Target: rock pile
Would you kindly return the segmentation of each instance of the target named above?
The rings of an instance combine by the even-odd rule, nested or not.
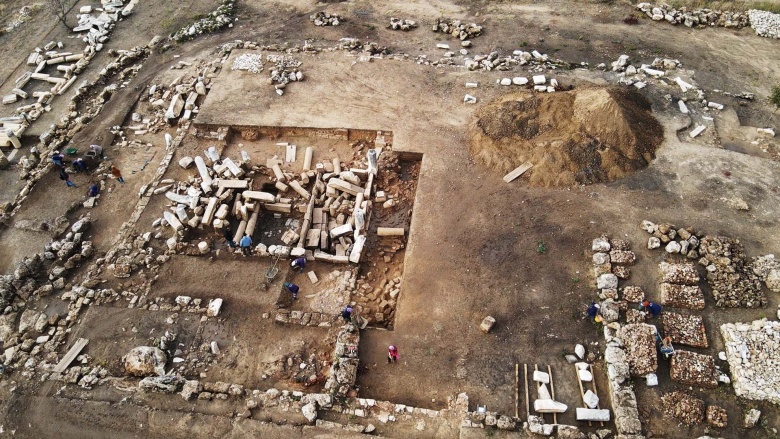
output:
[[[166,353],[160,349],[155,347],[141,346],[133,349],[126,355],[122,359],[126,374],[141,377],[153,375],[161,376],[165,374],[165,366],[168,359]]]
[[[394,319],[397,300],[400,293],[400,287],[403,276],[398,276],[389,278],[382,276],[382,280],[377,282],[371,281],[364,276],[358,279],[354,299],[362,309],[361,315],[371,323],[375,323],[382,326],[391,326]],[[378,285],[373,288],[372,285]]]
[[[658,365],[655,338],[656,330],[654,326],[646,324],[628,324],[621,327],[618,332],[618,337],[623,341],[626,355],[626,361],[629,367],[631,376],[645,376],[656,371]]]
[[[205,17],[188,26],[183,28],[169,36],[170,40],[178,42],[184,42],[195,38],[200,35],[205,34],[214,33],[226,27],[232,27],[236,12],[236,0],[222,0],[220,6]]]
[[[697,309],[703,309],[705,305],[704,296],[700,288],[698,287],[699,275],[695,265],[690,263],[682,263],[684,264],[661,262],[659,266],[662,273],[660,291],[661,298],[660,300],[661,304],[680,308]]]
[[[664,3],[655,7],[650,3],[640,3],[635,7],[644,13],[654,21],[666,21],[672,24],[683,24],[688,27],[694,27],[701,28],[709,26],[716,26],[728,28],[742,28],[749,24],[749,15],[741,12],[734,12],[706,9],[700,9],[689,11],[684,7],[678,10]]]
[[[700,348],[704,348],[708,347],[705,327],[701,316],[686,316],[672,312],[664,312],[662,318],[665,335],[671,337],[674,343]]]
[[[391,17],[390,19],[390,23],[387,27],[393,30],[397,30],[408,31],[418,27],[416,21],[410,20]]]
[[[726,428],[728,424],[726,419],[728,419],[726,410],[718,406],[711,405],[706,408],[706,420],[708,425],[712,427],[719,428]]]
[[[618,299],[618,279],[627,279],[630,274],[629,266],[634,264],[636,260],[636,256],[634,252],[630,251],[630,246],[627,241],[620,239],[611,239],[606,236],[602,236],[593,240],[591,249],[595,252],[592,257],[594,274],[597,279],[597,286],[600,290],[599,298],[604,299]],[[629,291],[629,295],[637,295],[637,287],[626,287]],[[638,293],[643,294],[640,288]]]
[[[676,350],[671,360],[670,374],[671,380],[687,385],[697,386],[705,388],[716,388],[718,384],[718,372],[713,357],[682,350]]]
[[[734,389],[737,396],[755,400],[766,400],[780,405],[780,372],[776,365],[780,363],[780,322],[763,319],[748,323],[724,324],[720,328],[725,344],[725,350],[729,366]]]
[[[705,413],[705,403],[700,399],[687,393],[679,391],[674,391],[662,395],[661,400],[664,413],[673,417],[685,425],[694,425],[702,423]]]
[[[754,259],[752,263],[752,271],[763,281],[764,281],[768,289],[774,292],[780,292],[780,261],[776,261],[774,255],[769,255],[761,256]]]
[[[325,12],[319,12],[310,16],[310,21],[316,26],[339,26],[344,20],[342,17],[336,14],[332,14]]]
[[[766,306],[766,298],[761,288],[760,281],[747,260],[742,246],[738,240],[722,236],[718,237],[706,236],[701,241],[700,250],[702,258],[698,262],[707,269],[707,279],[718,307],[739,307],[756,308]]]
[[[270,73],[269,84],[276,84],[276,88],[278,95],[283,90],[288,83],[301,81],[305,78],[299,68],[303,63],[290,56],[270,54],[266,58],[268,62],[274,65]]]
[[[681,228],[677,229],[672,225],[667,223],[655,224],[646,220],[641,222],[641,228],[652,235],[648,241],[647,249],[654,249],[663,246],[667,253],[674,254],[680,254],[690,259],[698,259],[700,240],[691,228]]]
[[[773,13],[766,11],[752,9],[747,12],[749,19],[751,28],[760,36],[769,38],[780,39],[780,14]]]
[[[356,380],[358,368],[358,346],[360,337],[358,327],[350,323],[343,326],[337,335],[334,356],[336,358],[331,367],[330,374],[325,384],[325,392],[333,395],[346,396],[354,386]]]
[[[453,20],[441,18],[435,21],[432,27],[433,32],[439,32],[450,35],[461,40],[462,41],[469,40],[474,37],[481,35],[483,30],[483,27],[475,23],[464,23],[459,20]]]
[[[258,73],[263,70],[262,54],[245,53],[240,55],[235,58],[231,70],[243,70],[248,71],[254,73]]]
[[[641,287],[635,286],[627,286],[621,289],[621,299],[627,302],[639,303],[643,301],[645,296],[644,292]]]
[[[642,428],[637,407],[636,395],[631,387],[630,373],[625,341],[619,337],[620,327],[616,322],[604,327],[604,334],[607,345],[604,354],[604,358],[607,368],[610,397],[614,414],[616,428],[619,434],[626,438],[640,437],[635,435],[641,435]]]

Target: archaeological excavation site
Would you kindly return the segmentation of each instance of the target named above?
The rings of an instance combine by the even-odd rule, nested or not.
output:
[[[5,0],[0,3],[0,97],[0,438],[418,438],[705,439],[780,438],[780,255],[780,59],[780,2],[755,0],[643,2],[629,0],[424,2],[213,0]]]

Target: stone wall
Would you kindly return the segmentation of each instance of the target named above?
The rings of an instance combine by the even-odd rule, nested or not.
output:
[[[643,438],[636,398],[630,378],[630,373],[623,342],[618,336],[619,326],[616,322],[604,327],[604,334],[607,344],[604,356],[607,369],[610,397],[614,414],[615,424],[618,434],[616,439],[639,439]]]

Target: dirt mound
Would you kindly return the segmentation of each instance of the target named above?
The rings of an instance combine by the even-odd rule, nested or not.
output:
[[[475,158],[505,174],[528,160],[534,167],[525,174],[533,186],[564,186],[580,183],[584,184],[613,181],[647,166],[654,157],[656,149],[663,139],[663,128],[651,114],[649,102],[634,90],[614,87],[591,87],[566,92],[546,93],[516,93],[504,96],[478,110],[470,127],[471,151]]]

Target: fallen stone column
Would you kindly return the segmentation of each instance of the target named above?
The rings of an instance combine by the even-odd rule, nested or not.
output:
[[[238,244],[240,240],[244,235],[248,224],[248,220],[242,220],[239,224],[239,225],[234,236],[233,241],[237,244]]]
[[[216,209],[219,199],[220,198],[215,197],[211,197],[205,210],[200,224],[209,225],[213,220],[215,212],[216,214]]]
[[[183,204],[188,206],[189,208],[194,210],[197,206],[198,202],[198,197],[177,194],[169,191],[165,193],[166,198],[179,204]]]
[[[276,197],[272,194],[266,192],[256,191],[242,191],[242,197],[246,200],[254,200],[258,201],[262,203],[273,203],[276,201]]]
[[[247,222],[246,229],[245,233],[249,235],[250,236],[254,236],[254,232],[259,215],[260,209],[255,209]]]
[[[303,166],[303,170],[304,172],[309,171],[311,170],[311,166],[313,155],[313,147],[307,147],[305,151],[305,154]]]
[[[285,203],[267,203],[262,206],[267,210],[276,212],[287,213],[291,213],[292,209],[292,205]]]
[[[279,165],[275,163],[272,167],[273,172],[277,180],[280,181],[284,182],[286,179]]]
[[[164,218],[173,229],[177,232],[183,228],[183,225],[176,216],[172,213],[168,211],[163,212],[163,214]]]
[[[246,180],[237,180],[217,179],[217,187],[227,189],[247,189],[250,183]]]
[[[403,228],[394,228],[381,227],[377,228],[377,235],[380,236],[405,236],[405,229]]]
[[[328,182],[327,186],[336,189],[354,196],[358,193],[362,193],[364,189],[359,186],[352,184],[338,178],[331,178]]]
[[[207,167],[204,160],[201,156],[196,156],[194,160],[197,168],[202,180],[204,185],[211,187],[213,183],[213,181],[210,175]]]
[[[308,200],[311,198],[311,194],[305,189],[301,186],[299,182],[295,180],[293,180],[289,182],[289,186],[296,192],[300,195],[305,199]]]
[[[341,172],[341,163],[339,158],[337,157],[333,159],[332,160],[333,167],[334,171],[333,170],[334,174],[340,174]]]

